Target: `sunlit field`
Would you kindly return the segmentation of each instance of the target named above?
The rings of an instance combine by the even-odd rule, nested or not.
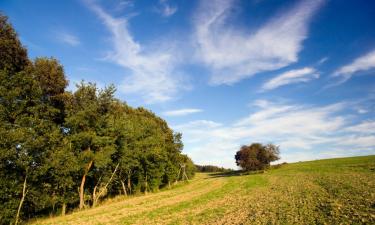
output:
[[[145,196],[137,196],[128,198],[120,197],[110,200],[95,208],[86,210],[62,217],[42,219],[31,222],[31,224],[364,224],[375,224],[375,156],[360,157],[333,159],[304,162],[284,165],[280,168],[272,169],[261,174],[211,174],[198,173],[194,179],[188,183],[181,183],[170,190],[166,189],[156,193],[152,193]]]

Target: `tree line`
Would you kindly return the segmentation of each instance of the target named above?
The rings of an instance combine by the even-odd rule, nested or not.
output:
[[[234,170],[231,169],[222,167],[211,165],[195,165],[197,169],[198,172],[230,172]]]
[[[26,48],[22,45],[15,31],[4,15],[0,14],[0,220],[0,224],[16,224],[29,218],[43,215],[64,213],[75,208],[82,209],[89,206],[94,206],[103,199],[111,196],[153,192],[162,187],[169,187],[180,180],[192,178],[196,168],[190,158],[182,153],[183,146],[180,133],[173,132],[165,121],[145,108],[133,108],[114,97],[115,89],[113,85],[99,90],[94,83],[81,82],[73,93],[66,90],[68,83],[62,66],[55,58],[43,58],[29,59]]]

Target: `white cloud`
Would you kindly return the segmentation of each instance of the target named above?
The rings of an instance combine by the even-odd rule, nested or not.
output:
[[[151,103],[164,102],[176,98],[177,92],[188,88],[185,78],[176,69],[179,63],[179,58],[171,41],[167,44],[158,42],[153,46],[145,46],[135,40],[128,28],[128,19],[122,18],[116,18],[105,12],[102,8],[90,1],[87,1],[87,5],[91,8],[102,21],[112,35],[111,39],[113,46],[113,50],[108,55],[108,59],[131,71],[125,78],[119,90],[125,93],[141,95],[146,103]]]
[[[308,28],[308,24],[314,14],[320,7],[322,0],[312,1],[302,1],[287,11],[278,14],[257,30],[253,31],[249,31],[244,28],[231,26],[227,21],[235,4],[235,0],[216,0],[212,1],[202,1],[195,18],[195,38],[198,50],[198,58],[212,70],[211,82],[214,84],[231,84],[260,72],[275,70],[281,68],[298,61],[298,54],[302,48],[302,42],[307,38]]]
[[[358,111],[357,112],[360,114],[364,114],[368,113],[368,110],[360,108],[356,110]]]
[[[372,50],[372,51],[354,60],[354,61],[347,65],[341,67],[336,70],[333,74],[334,77],[340,77],[342,80],[338,84],[343,83],[348,80],[356,73],[362,71],[366,71],[375,68],[375,50]]]
[[[222,126],[222,124],[220,123],[215,122],[208,120],[194,120],[196,121],[191,121],[187,123],[175,126],[174,127],[174,128],[179,129],[187,129],[199,127],[204,127],[208,129],[211,128],[216,128]]]
[[[134,2],[130,0],[121,0],[116,6],[115,11],[120,12],[127,8],[131,8],[134,7]]]
[[[345,129],[345,131],[347,131],[359,133],[375,133],[375,121],[371,121],[371,120],[369,121],[365,121],[359,124],[353,125],[355,126],[350,126]]]
[[[183,133],[183,140],[185,144],[185,150],[193,159],[197,164],[216,164],[222,166],[235,168],[233,156],[242,144],[249,144],[253,142],[260,142],[265,143],[272,142],[281,146],[281,153],[282,161],[294,162],[301,160],[311,160],[319,158],[350,155],[374,154],[375,144],[375,135],[373,131],[374,121],[363,121],[356,124],[352,124],[353,119],[351,115],[343,114],[344,110],[351,105],[348,103],[338,103],[325,106],[297,105],[297,104],[278,103],[257,100],[254,105],[258,105],[258,108],[252,113],[230,124],[223,124],[212,121],[203,120],[193,121],[183,124],[172,126],[176,131]]]
[[[353,135],[349,135],[351,136],[346,136],[343,138],[339,138],[339,146],[343,146],[347,148],[346,149],[352,148],[363,149],[369,149],[374,150],[375,144],[375,135],[367,135],[363,136]]]
[[[290,84],[304,82],[308,82],[314,79],[315,79],[319,78],[319,74],[317,72],[314,68],[305,67],[304,69],[291,70],[281,74],[266,82],[262,87],[263,91],[278,88],[278,87]]]
[[[80,45],[80,41],[78,37],[70,33],[68,33],[64,31],[59,31],[61,32],[57,32],[56,35],[59,41],[66,44],[73,46],[77,46]]]
[[[195,113],[201,112],[204,110],[192,108],[184,108],[186,109],[173,110],[164,112],[163,114],[167,116],[183,116]]]
[[[178,8],[177,6],[173,6],[170,4],[169,4],[167,0],[159,0],[159,6],[160,6],[157,10],[161,15],[165,17],[169,17],[173,15],[177,12]]]

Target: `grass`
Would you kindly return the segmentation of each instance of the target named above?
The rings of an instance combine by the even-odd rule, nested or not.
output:
[[[143,196],[125,198],[121,197],[110,200],[95,208],[73,213],[63,217],[41,219],[31,222],[31,224],[169,224],[375,224],[375,156],[358,157],[322,160],[290,164],[259,174],[240,175],[235,173],[229,174],[206,174],[198,173],[194,179],[185,185],[178,185],[171,189]]]

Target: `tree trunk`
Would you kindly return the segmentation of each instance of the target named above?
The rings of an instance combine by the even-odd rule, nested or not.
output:
[[[175,182],[175,184],[177,184],[179,179],[180,179],[181,168],[180,166],[178,173],[177,178]]]
[[[93,194],[92,198],[93,202],[92,204],[94,204],[91,206],[95,207],[96,205],[96,192],[98,184],[96,185],[95,186],[93,190]]]
[[[129,194],[133,193],[132,192],[131,181],[131,170],[129,170],[128,175],[127,188],[128,186]]]
[[[185,168],[185,166],[183,170],[183,175],[186,179],[186,181],[189,181],[189,179],[186,173]]]
[[[104,191],[106,191],[108,186],[112,180],[118,168],[119,164],[117,164],[109,180],[104,187],[105,188],[101,188],[101,189],[97,196],[94,195],[93,204],[93,206],[95,206],[100,197],[104,194]],[[98,186],[95,186],[94,190],[94,194],[95,194],[96,188]]]
[[[172,188],[171,187],[171,183],[172,182],[168,181],[168,189]]]
[[[91,160],[88,164],[85,170],[84,174],[82,178],[79,192],[80,198],[80,200],[79,209],[83,209],[84,205],[84,188],[86,177],[93,163],[93,160]]]
[[[148,188],[147,175],[146,173],[145,180],[145,195],[147,195]]]
[[[122,188],[125,196],[127,196],[127,193],[124,182],[121,180],[120,183],[121,181]]]
[[[50,213],[50,217],[54,217],[53,216],[55,212],[56,201],[55,200],[55,193],[53,190],[52,197],[52,211]]]
[[[65,201],[66,187],[64,187],[63,190],[63,196],[62,194],[63,198],[63,202],[62,205],[61,216],[65,216],[66,212],[66,208],[67,204]]]
[[[23,186],[22,197],[19,205],[15,221],[15,225],[17,225],[19,220],[19,217],[23,202],[24,202],[25,197],[27,193],[26,189],[27,183],[27,177],[26,175],[24,181]]]
[[[62,208],[61,216],[65,216],[66,212],[66,203],[64,202],[63,201]]]
[[[102,177],[101,175],[97,183],[94,187],[92,196],[93,206],[94,208],[96,205],[96,198],[97,194],[96,196],[96,191],[98,187],[99,183],[100,184]]]

